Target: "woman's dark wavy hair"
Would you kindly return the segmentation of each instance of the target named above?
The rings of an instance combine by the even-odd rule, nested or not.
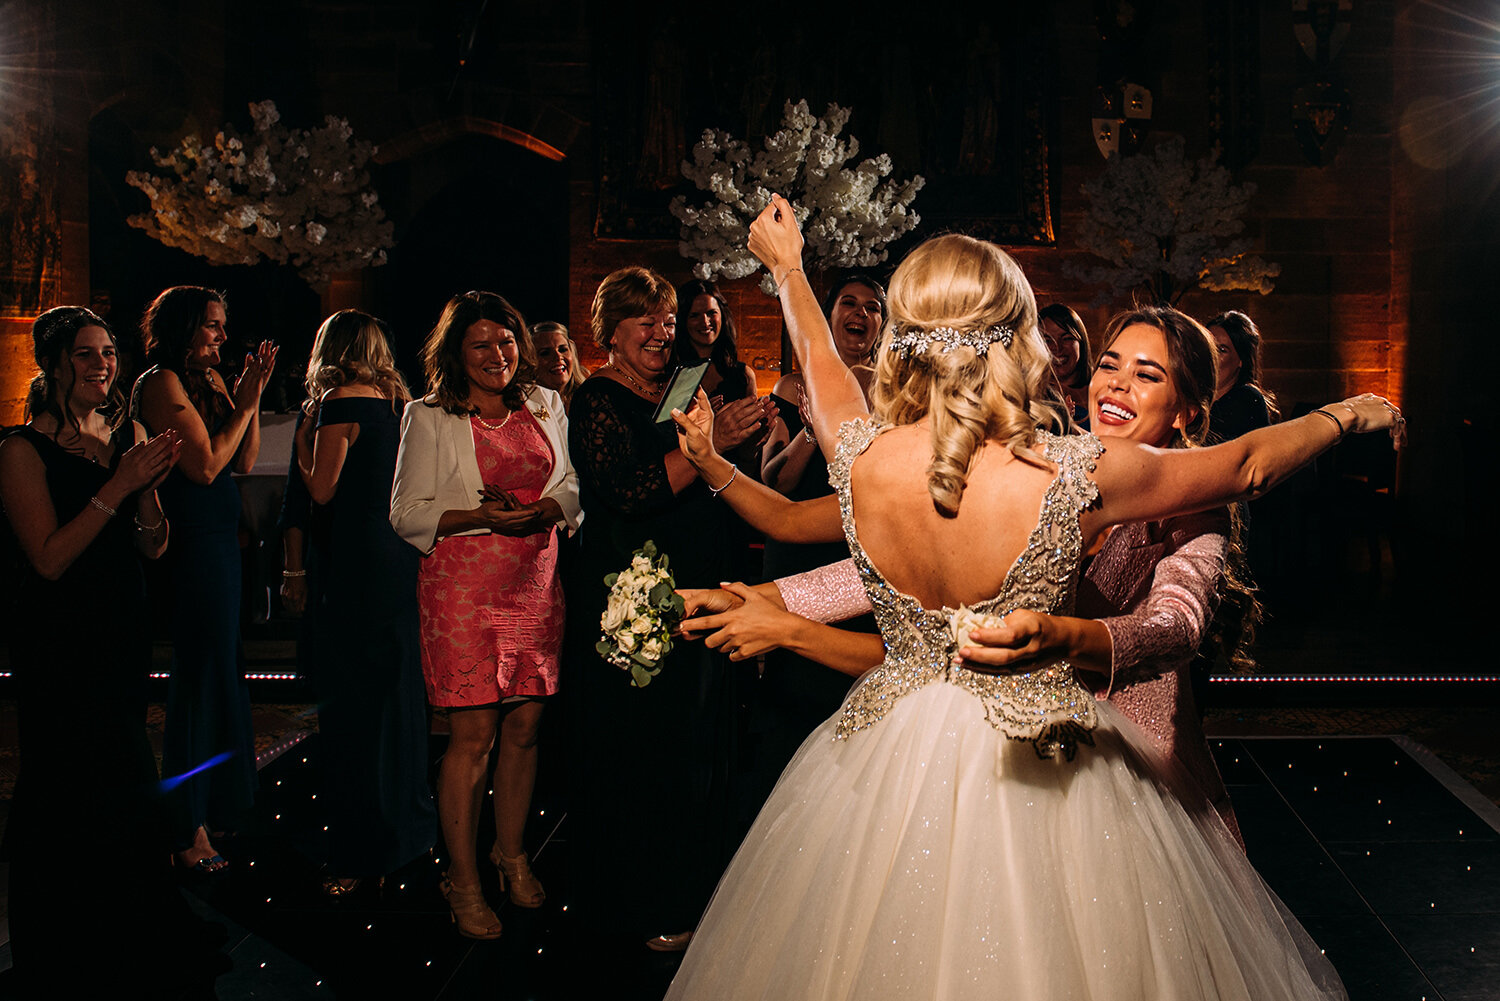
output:
[[[215,425],[232,410],[232,403],[210,383],[204,373],[187,367],[186,359],[193,338],[206,321],[209,304],[216,303],[228,309],[223,292],[199,286],[176,286],[162,291],[148,307],[140,323],[147,363],[177,375],[190,401],[211,432]]]
[[[1278,420],[1280,415],[1274,395],[1260,384],[1262,365],[1261,352],[1262,336],[1253,320],[1244,312],[1230,310],[1213,317],[1205,326],[1209,328],[1218,327],[1226,332],[1241,364],[1236,380],[1236,385],[1249,385],[1261,394],[1265,401],[1272,421]]]
[[[1203,443],[1209,431],[1210,413],[1217,381],[1217,346],[1205,327],[1177,309],[1161,306],[1139,306],[1114,316],[1106,327],[1101,354],[1108,350],[1122,330],[1138,323],[1161,331],[1167,347],[1167,371],[1174,388],[1189,409],[1196,409],[1199,415],[1178,432],[1170,447],[1193,448]],[[1243,518],[1238,504],[1230,507],[1231,523],[1218,608],[1199,651],[1208,657],[1216,647],[1236,672],[1250,674],[1256,666],[1250,649],[1263,614],[1243,545]]]
[[[824,317],[831,322],[832,310],[843,292],[848,286],[858,284],[871,289],[880,306],[881,314],[876,333],[867,355],[860,362],[864,364],[872,364],[881,341],[883,326],[890,316],[886,292],[882,283],[871,274],[863,272],[853,272],[830,286],[821,303]]]
[[[1056,324],[1067,335],[1073,338],[1079,345],[1079,360],[1073,375],[1073,380],[1069,388],[1079,389],[1088,385],[1092,375],[1093,367],[1090,346],[1086,328],[1081,318],[1074,310],[1062,303],[1052,303],[1038,310],[1038,321],[1049,320]]]
[[[108,324],[91,310],[80,306],[60,306],[46,311],[37,317],[32,328],[34,359],[39,371],[30,383],[25,403],[25,419],[29,421],[43,414],[52,414],[59,424],[58,443],[63,444],[63,431],[71,429],[73,439],[81,436],[81,428],[70,407],[71,387],[67,390],[62,399],[58,398],[59,384],[54,373],[66,362],[81,329],[92,326],[104,329],[118,351],[118,339]],[[113,429],[120,424],[125,412],[124,400],[117,381],[111,385],[105,406],[99,410]]]
[[[701,295],[711,296],[717,302],[721,316],[720,334],[710,349],[709,359],[722,380],[729,380],[743,374],[743,366],[737,354],[737,335],[727,300],[713,279],[693,279],[676,288],[677,310],[677,330],[672,351],[674,364],[682,365],[699,361],[696,348],[686,331],[686,325],[694,300]]]
[[[472,415],[479,411],[469,400],[470,387],[463,363],[463,341],[468,329],[478,322],[489,320],[515,334],[519,355],[517,369],[502,395],[502,400],[511,411],[522,408],[526,395],[536,382],[537,360],[529,329],[519,311],[498,294],[482,291],[471,291],[451,297],[424,344],[422,355],[428,395],[435,397],[435,405],[454,415]]]

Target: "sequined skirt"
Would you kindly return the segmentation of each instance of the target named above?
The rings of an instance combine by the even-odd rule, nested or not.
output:
[[[668,999],[1088,999],[1094,1001],[1157,999],[1340,999],[1346,997],[1335,972],[1260,879],[1212,810],[1185,809],[1134,726],[1102,702],[1093,746],[1080,747],[1075,758],[1039,758],[1029,743],[1006,739],[987,721],[978,698],[943,681],[906,696],[879,723],[844,740],[833,739],[837,716],[824,724],[800,748],[726,872],[668,994]]]

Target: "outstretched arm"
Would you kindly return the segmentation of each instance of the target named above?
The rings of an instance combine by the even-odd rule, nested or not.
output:
[[[758,591],[741,584],[726,584],[723,591],[741,600],[741,604],[729,610],[685,620],[680,625],[686,635],[703,634],[707,647],[725,650],[731,660],[745,660],[775,649],[785,649],[849,675],[859,676],[884,659],[884,645],[879,634],[851,632],[813,622],[783,610]]]
[[[1397,448],[1404,444],[1404,422],[1397,409],[1380,397],[1368,393],[1274,426],[1258,429],[1224,444],[1202,449],[1158,449],[1112,438],[1097,464],[1095,479],[1101,489],[1100,503],[1081,517],[1086,535],[1092,537],[1111,524],[1154,520],[1217,507],[1260,496],[1339,441],[1344,433],[1360,433],[1390,429]]]
[[[771,203],[750,227],[749,249],[767,267],[777,285],[790,340],[805,380],[815,425],[813,430],[826,457],[831,458],[837,442],[838,427],[845,421],[869,415],[859,382],[837,354],[829,328],[802,267],[803,240],[791,204],[779,195],[773,195]]]

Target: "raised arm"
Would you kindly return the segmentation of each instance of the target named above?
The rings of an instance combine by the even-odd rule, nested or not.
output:
[[[750,227],[749,249],[768,268],[777,286],[790,341],[803,373],[814,423],[814,433],[826,457],[831,459],[837,443],[838,427],[845,421],[869,415],[859,382],[836,352],[829,327],[802,267],[803,240],[790,203],[779,195],[773,195],[771,203]]]
[[[1101,502],[1081,516],[1086,535],[1092,537],[1111,524],[1153,520],[1213,508],[1260,496],[1340,440],[1344,434],[1391,430],[1396,448],[1404,444],[1404,420],[1390,403],[1372,394],[1365,394],[1274,426],[1258,429],[1224,444],[1202,449],[1160,449],[1112,438],[1097,464],[1095,479],[1100,488]]]

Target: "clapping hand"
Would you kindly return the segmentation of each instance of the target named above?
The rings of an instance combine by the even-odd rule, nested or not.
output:
[[[751,396],[734,401],[714,410],[713,444],[721,453],[733,449],[746,442],[761,438],[768,432],[771,418],[774,414],[774,402],[769,399]]]
[[[269,340],[261,341],[255,352],[246,355],[245,364],[235,384],[234,397],[237,406],[258,406],[259,399],[269,382],[279,349],[275,343]]]
[[[177,461],[183,444],[177,432],[169,429],[161,434],[132,446],[121,457],[113,477],[126,492],[132,494],[143,491],[154,490],[165,478]]]

